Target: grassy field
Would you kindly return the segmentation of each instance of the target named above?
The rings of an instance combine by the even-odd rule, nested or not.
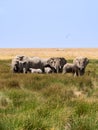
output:
[[[53,49],[40,51],[36,50],[30,49],[26,53],[26,49],[11,49],[8,53],[7,49],[1,49],[0,53],[1,57],[0,64],[0,130],[98,130],[98,49],[90,52],[91,48],[88,53],[86,49],[79,51],[76,49],[75,54],[70,53],[71,49],[66,54],[66,49],[62,50],[63,49],[54,49],[54,52]],[[11,58],[18,54],[24,54],[30,56],[38,56],[43,57],[60,56],[67,57],[68,61],[72,61],[72,58],[76,57],[76,52],[78,55],[82,54],[90,58],[90,62],[87,67],[85,75],[81,77],[74,77],[70,74],[62,75],[64,74],[13,74],[10,69]],[[32,50],[32,53],[29,51]],[[21,51],[18,50],[23,50]],[[92,53],[92,58],[91,56]]]

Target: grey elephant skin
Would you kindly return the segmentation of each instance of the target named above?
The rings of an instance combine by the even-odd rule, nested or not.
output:
[[[65,58],[61,57],[51,57],[53,58],[49,58],[49,60],[47,62],[49,66],[54,72],[58,73],[62,72],[63,67],[67,62],[67,60]]]
[[[45,68],[44,70],[45,66],[46,64],[47,66],[47,60],[49,59],[44,59],[37,57],[36,57],[29,58],[29,61],[27,61],[27,65],[26,68],[27,66],[26,71],[30,70],[28,69],[30,68],[41,69],[43,74],[44,72],[45,74]]]
[[[88,66],[89,60],[87,57],[77,57],[73,60],[73,64],[74,64],[78,67],[79,75],[84,75],[87,64]]]
[[[78,68],[75,64],[71,63],[66,63],[63,68],[63,72],[61,73],[65,74],[67,73],[71,73],[75,76],[78,76],[78,72],[79,74],[78,69]]]
[[[84,57],[76,57],[73,61],[73,63],[68,63],[64,65],[63,70],[63,74],[66,73],[73,73],[74,76],[80,76],[84,75],[85,71],[85,69],[87,65],[89,62],[88,58]]]
[[[12,61],[12,69],[14,73],[26,73],[30,71],[29,68],[37,69],[41,69],[44,74],[44,67],[47,63],[47,60],[49,59],[42,59],[38,57],[32,57],[20,56],[16,56]]]
[[[24,62],[25,61],[29,58],[23,55],[18,55],[16,56],[12,59],[11,68],[14,74],[15,73],[22,73],[23,72],[23,68]]]

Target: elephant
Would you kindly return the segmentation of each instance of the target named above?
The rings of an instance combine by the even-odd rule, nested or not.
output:
[[[73,61],[73,63],[68,63],[64,65],[63,70],[63,74],[66,73],[73,73],[74,76],[80,76],[84,75],[85,71],[85,69],[87,65],[89,62],[88,58],[84,57],[76,57]]]
[[[67,62],[67,60],[65,58],[61,57],[51,57],[53,58],[49,58],[47,62],[49,64],[47,66],[51,68],[52,68],[53,71],[57,73],[62,72],[63,67]]]
[[[88,63],[89,63],[89,59],[86,57],[77,57],[73,60],[73,64],[74,64],[78,67],[79,71],[79,74],[82,75],[85,73],[85,69]]]
[[[17,59],[13,59],[12,62],[11,67],[11,71],[12,69],[13,73],[18,73],[19,71],[19,61]]]
[[[26,60],[27,62],[28,57],[27,57],[23,55],[17,55],[19,56],[15,56],[12,60],[11,66],[12,68],[13,73],[23,73],[23,69],[24,71],[23,67]]]
[[[63,73],[62,71],[63,74],[67,73],[71,73],[75,76],[78,76],[78,68],[75,64],[71,63],[66,63],[63,67]]]
[[[42,72],[42,70],[40,69],[29,68],[30,72],[33,73],[37,73],[41,74]]]
[[[29,58],[28,62],[27,60],[27,67],[26,65],[27,69],[28,72],[29,68],[41,69],[44,74],[44,68],[47,63],[47,60],[49,59],[42,59],[38,57],[31,57],[33,58]]]
[[[49,67],[45,67],[44,70],[46,74],[52,73],[53,72],[51,68]]]

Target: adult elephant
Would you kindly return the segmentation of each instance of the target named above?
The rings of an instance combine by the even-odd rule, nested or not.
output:
[[[67,60],[65,58],[61,57],[51,57],[53,58],[49,58],[47,62],[48,65],[46,66],[50,66],[49,67],[53,69],[51,70],[55,70],[53,71],[57,73],[62,72],[63,67],[67,62]]]
[[[23,71],[23,61],[27,61],[28,57],[27,57],[23,55],[18,55],[16,56],[12,59],[11,68],[14,74],[15,73],[22,73]]]
[[[78,75],[83,75],[85,72],[86,67],[89,62],[88,58],[86,57],[76,57],[73,61],[73,63],[76,67],[77,65],[78,71]]]
[[[41,69],[44,74],[44,65],[46,61],[41,59],[42,58],[36,57],[31,57],[33,58],[29,57],[29,59],[28,59],[26,67],[27,67],[26,70],[27,71],[29,71],[29,68],[40,69]]]

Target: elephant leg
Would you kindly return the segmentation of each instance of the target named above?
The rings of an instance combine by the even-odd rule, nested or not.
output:
[[[23,73],[27,73],[27,72],[26,68],[23,68]]]
[[[79,76],[80,75],[78,70],[77,72],[76,70],[76,76]]]
[[[42,67],[42,73],[45,73],[45,69],[46,68]]]
[[[57,65],[56,67],[56,73],[59,73],[60,71],[60,69]]]
[[[57,71],[58,74],[59,72],[59,68],[58,67],[56,71]]]
[[[62,74],[66,74],[67,72],[64,68]]]
[[[74,77],[78,76],[78,74],[79,73],[75,72],[73,73]]]
[[[78,68],[77,75],[78,76],[80,76],[80,70]]]

